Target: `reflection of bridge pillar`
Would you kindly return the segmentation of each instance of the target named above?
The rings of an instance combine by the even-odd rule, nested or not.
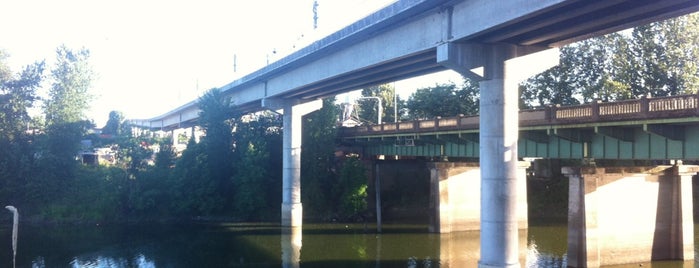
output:
[[[454,162],[432,162],[427,164],[430,171],[430,232],[447,233],[452,232],[480,230],[481,186],[481,175],[480,168],[476,163]],[[528,225],[527,204],[526,170],[530,162],[518,162],[516,174],[517,178],[516,185],[517,198],[516,203],[516,218],[519,229],[526,229]]]
[[[281,241],[282,257],[281,259],[283,268],[296,268],[300,267],[300,262],[302,243],[302,227],[283,228],[281,235]]]
[[[443,268],[453,268],[474,267],[474,265],[479,259],[479,232],[454,232],[440,234],[439,245],[439,263],[438,267]],[[527,263],[527,241],[528,229],[521,229],[518,233],[519,243],[518,247],[520,251],[519,259],[521,263]]]
[[[480,81],[480,131],[479,140],[481,175],[481,207],[480,211],[481,245],[480,267],[519,267],[518,252],[517,194],[518,128],[518,82],[557,64],[558,56],[557,50],[545,50],[539,53],[543,48],[527,47],[505,44],[465,44],[447,43],[437,48],[437,62],[464,75]],[[471,70],[482,66],[482,73],[478,74]],[[521,57],[529,54],[532,56]]]
[[[606,265],[646,262],[653,260],[693,260],[694,241],[692,191],[692,178],[699,170],[697,166],[661,166],[652,168],[563,168],[563,173],[569,178],[568,251],[568,267],[595,267]]]
[[[301,183],[300,173],[301,163],[302,127],[302,116],[319,109],[322,107],[322,99],[304,103],[300,103],[296,101],[272,99],[266,99],[262,102],[264,107],[272,110],[283,109],[283,165],[281,217],[281,225],[287,227],[302,227],[302,208],[300,191]]]

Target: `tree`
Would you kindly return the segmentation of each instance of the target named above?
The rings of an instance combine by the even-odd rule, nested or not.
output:
[[[29,115],[28,110],[32,108],[38,98],[37,91],[43,78],[44,62],[39,62],[26,66],[21,73],[14,75],[5,62],[8,56],[0,49],[0,149],[0,187],[0,201],[17,205],[30,205],[23,202],[29,199],[25,197],[39,195],[36,191],[28,187],[35,172],[35,136],[26,131],[31,127],[32,120]]]
[[[44,62],[38,62],[26,67],[16,80],[11,75],[0,73],[0,134],[4,139],[12,140],[23,134],[26,130],[31,121],[28,111],[33,106],[37,99],[37,90],[43,77]],[[0,72],[3,72],[2,62],[0,57]]]
[[[529,79],[520,86],[524,107],[554,104],[570,105],[594,100],[611,101],[649,96],[664,96],[693,93],[699,86],[699,72],[696,64],[699,60],[699,13],[680,17],[637,27],[630,32],[621,32],[593,38],[572,44],[561,48],[561,61],[559,65]]]
[[[395,122],[394,112],[395,106],[394,101],[395,89],[393,85],[389,84],[384,84],[382,85],[369,87],[362,90],[362,97],[377,97],[381,99],[382,111],[381,117],[383,122]],[[358,100],[359,105],[358,109],[359,117],[364,120],[374,123],[378,123],[378,100],[373,98],[364,98]]]
[[[211,89],[197,100],[200,109],[199,122],[206,134],[201,140],[199,145],[201,152],[195,157],[197,166],[190,166],[199,171],[190,178],[184,178],[184,180],[193,180],[193,186],[185,191],[193,190],[195,195],[195,200],[200,200],[196,205],[196,212],[202,214],[220,213],[226,208],[231,206],[232,192],[231,176],[233,175],[233,161],[232,157],[233,145],[232,133],[233,129],[234,117],[229,98],[225,97],[220,89]]]
[[[278,217],[279,213],[271,213],[278,210],[278,205],[281,201],[281,191],[282,161],[281,157],[282,143],[281,122],[280,117],[268,112],[259,112],[254,114],[246,116],[247,120],[241,120],[236,126],[236,130],[234,134],[235,144],[235,160],[236,166],[233,178],[235,197],[234,205],[236,214],[242,219],[249,220],[257,220]]]
[[[573,67],[575,64],[570,62],[572,56],[576,55],[577,51],[574,47],[565,47],[561,49],[561,61],[559,65],[534,76],[521,84],[520,88],[522,99],[524,100],[521,108],[527,108],[545,105],[557,104],[568,105],[580,103],[574,96],[580,93],[573,85],[572,76],[570,75],[573,71]]]
[[[366,171],[360,160],[356,157],[347,157],[342,164],[338,177],[338,181],[333,186],[333,196],[340,198],[336,210],[342,218],[351,218],[357,216],[366,210],[367,206],[367,201],[366,199],[368,195],[367,188],[368,190]]]
[[[123,114],[121,112],[117,111],[111,111],[109,114],[109,118],[102,130],[103,135],[104,134],[119,135],[122,129],[122,123],[124,122],[125,118]]]
[[[176,162],[175,167],[171,174],[173,186],[173,197],[171,203],[173,214],[180,216],[189,216],[202,215],[202,213],[209,213],[216,206],[215,202],[221,202],[216,193],[215,187],[206,176],[205,171],[208,168],[206,162],[207,158],[203,151],[204,146],[200,143],[197,143],[191,138],[187,145],[187,149],[183,151],[181,156]]]
[[[85,49],[74,51],[63,45],[58,47],[56,62],[51,72],[53,81],[49,93],[49,98],[45,104],[45,109],[46,121],[48,125],[60,123],[67,123],[80,121],[85,119],[85,114],[93,97],[89,91],[94,75],[88,60],[90,55],[89,50]]]
[[[692,93],[699,87],[699,74],[697,64],[699,60],[699,14],[692,14],[633,28],[629,42],[629,64],[625,70],[635,97],[647,95],[658,96],[665,96]]]
[[[469,79],[464,79],[461,88],[457,88],[456,84],[452,82],[443,84],[436,84],[434,87],[420,88],[410,96],[406,104],[409,114],[412,119],[422,119],[433,118],[437,116],[456,116],[460,114],[469,115],[474,115],[478,113],[479,88],[477,83]]]
[[[48,93],[49,97],[44,104],[44,112],[46,119],[46,126],[45,133],[41,138],[42,149],[39,153],[39,173],[31,184],[37,186],[36,190],[44,201],[59,204],[56,200],[63,198],[68,198],[75,193],[77,180],[78,163],[75,156],[80,151],[81,145],[80,141],[93,123],[84,119],[84,114],[91,99],[89,91],[92,80],[92,71],[88,62],[89,52],[85,49],[74,51],[64,46],[60,46],[56,51],[57,56],[55,65],[51,68],[51,77],[52,83]],[[47,206],[45,209],[52,209]]]
[[[339,109],[335,104],[335,98],[327,98],[323,100],[323,107],[319,110],[304,116],[303,123],[301,168],[302,200],[304,204],[304,210],[309,211],[308,215],[329,215],[334,208],[334,204],[337,197],[332,195],[330,192],[336,180],[335,163],[335,150],[336,146],[335,141],[337,130],[336,122],[339,115]]]

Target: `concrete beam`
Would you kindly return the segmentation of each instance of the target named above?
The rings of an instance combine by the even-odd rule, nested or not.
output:
[[[488,64],[489,59],[489,55],[493,55],[493,49],[497,46],[491,44],[473,43],[460,43],[448,42],[437,46],[436,54],[438,63],[467,77],[476,81],[489,80],[493,78],[486,75],[493,74],[492,70],[486,73],[484,68]],[[514,58],[505,59],[508,70],[508,79],[518,80],[523,80],[559,64],[559,48],[552,48],[533,46],[513,46]]]

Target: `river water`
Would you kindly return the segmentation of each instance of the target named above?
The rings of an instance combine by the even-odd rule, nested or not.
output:
[[[219,224],[176,226],[149,225],[127,226],[36,227],[20,226],[17,267],[112,267],[116,268],[131,267],[414,267],[477,267],[479,242],[479,232],[464,232],[452,234],[430,234],[424,225],[384,225],[382,234],[375,234],[374,226],[335,224],[305,224],[302,232],[281,232],[279,226],[272,224],[256,223],[252,224]],[[567,233],[565,224],[530,225],[529,231],[520,234],[521,263],[526,267],[566,267],[566,241]],[[11,267],[12,261],[10,229],[0,229],[0,267]],[[640,263],[617,267],[693,267],[693,262],[675,262]]]

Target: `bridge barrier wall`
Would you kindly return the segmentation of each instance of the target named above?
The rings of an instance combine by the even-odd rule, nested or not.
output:
[[[477,163],[455,162],[431,162],[427,164],[430,171],[430,200],[429,211],[430,217],[429,232],[444,233],[466,231],[475,231],[480,230],[480,214],[481,202],[480,198],[481,180],[480,168]],[[529,162],[520,162],[517,174],[518,178],[517,189],[517,216],[519,229],[528,229],[528,215],[526,177],[526,172]]]
[[[564,167],[561,172],[569,178],[568,249],[568,267],[596,267],[606,265],[624,264],[662,260],[692,260],[694,256],[694,230],[692,214],[692,178],[699,170],[699,166],[681,166],[636,167],[624,168]]]

